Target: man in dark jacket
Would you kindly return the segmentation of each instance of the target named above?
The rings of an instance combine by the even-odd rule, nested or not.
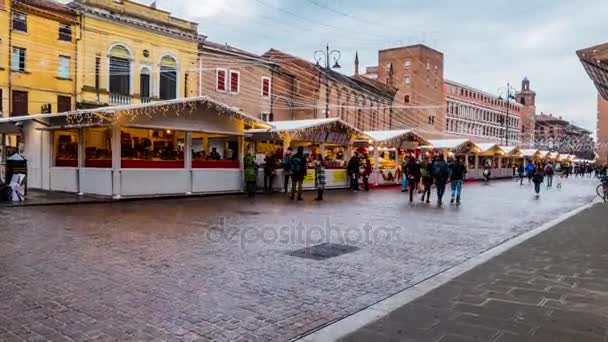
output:
[[[356,151],[355,153],[349,161],[347,167],[347,172],[350,180],[351,190],[354,191],[358,191],[359,189],[359,181],[360,169],[361,165],[360,162],[359,155]]]
[[[467,172],[466,166],[465,166],[458,157],[455,162],[451,166],[450,175],[450,179],[452,187],[451,200],[452,205],[456,200],[456,204],[459,205],[461,196],[462,188]]]
[[[287,151],[284,156],[283,160],[281,161],[281,165],[283,169],[284,174],[284,181],[283,185],[284,187],[284,191],[286,194],[289,190],[289,181],[291,177],[291,158],[293,153],[293,149],[292,147],[288,147]]]
[[[302,197],[303,183],[305,177],[307,173],[307,164],[306,157],[303,152],[303,147],[299,146],[296,154],[291,157],[290,162],[290,167],[292,178],[292,183],[291,200],[294,200],[297,191],[298,197],[297,198],[299,201],[303,199]]]
[[[420,164],[416,158],[411,157],[407,164],[407,169],[406,171],[409,189],[410,203],[412,203],[414,194],[420,181],[421,175],[421,169]]]
[[[449,173],[450,173],[448,164],[445,160],[443,155],[439,155],[437,159],[433,164],[433,175],[437,189],[438,205],[440,208],[443,204],[442,200],[444,195],[447,182],[449,177]]]

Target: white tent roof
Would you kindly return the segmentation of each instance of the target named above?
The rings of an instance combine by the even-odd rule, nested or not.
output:
[[[468,139],[442,139],[438,140],[429,140],[429,141],[431,145],[430,147],[434,149],[456,149],[467,143],[473,143]],[[476,146],[478,145],[473,144]]]
[[[552,155],[550,151],[541,150],[540,153],[543,157],[551,156]]]
[[[151,108],[170,105],[187,105],[193,103],[207,103],[223,109],[233,114],[237,115],[243,119],[266,125],[267,123],[252,115],[242,111],[241,109],[234,107],[228,105],[206,96],[199,96],[197,97],[191,97],[145,103],[125,105],[101,107],[92,109],[80,110],[60,113],[40,114],[27,115],[14,117],[0,118],[0,123],[14,123],[23,121],[45,119],[60,117],[65,117],[71,115],[82,115],[99,113],[112,114],[116,112],[133,110]]]
[[[417,138],[420,143],[426,145],[430,143],[420,135],[415,132],[414,130],[410,129],[404,129],[400,130],[395,130],[373,131],[367,131],[363,133],[376,142],[385,142],[404,138],[409,135],[413,135]]]
[[[480,149],[482,153],[487,152],[497,147],[502,150],[504,151],[498,144],[494,143],[476,143],[475,145]]]
[[[359,133],[363,133],[361,131],[342,120],[338,118],[325,118],[321,119],[313,119],[297,120],[277,121],[269,122],[268,124],[273,127],[270,129],[263,129],[249,130],[248,132],[252,133],[261,132],[284,132],[297,131],[311,128],[320,127],[330,124],[339,124]]]

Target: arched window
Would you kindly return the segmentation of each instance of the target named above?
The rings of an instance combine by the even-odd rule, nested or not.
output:
[[[124,45],[114,45],[109,52],[109,90],[111,94],[128,96],[132,93],[130,87],[131,81],[131,71],[130,65],[131,55],[129,50]]]
[[[161,58],[160,65],[159,90],[159,98],[163,100],[177,99],[177,76],[177,62],[173,57],[169,56],[165,56]]]

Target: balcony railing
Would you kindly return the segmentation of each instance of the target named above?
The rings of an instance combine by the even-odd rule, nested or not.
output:
[[[109,103],[110,101],[110,105],[127,105],[131,104],[131,100],[132,98],[130,95],[116,94],[111,93]]]
[[[148,97],[141,97],[141,103],[151,103],[153,101],[152,98]]]

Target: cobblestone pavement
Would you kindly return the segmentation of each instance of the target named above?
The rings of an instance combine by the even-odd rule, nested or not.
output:
[[[608,206],[599,204],[472,270],[343,339],[341,342],[386,341],[494,341],[498,342],[541,341],[608,341],[608,233],[606,229],[608,218]]]
[[[290,202],[283,193],[249,200],[241,196],[161,200],[65,206],[10,208],[0,209],[0,340],[75,340],[164,340],[189,341],[193,340],[286,341],[332,321],[349,315],[528,230],[556,216],[590,201],[593,197],[594,183],[589,180],[570,180],[563,188],[545,191],[539,201],[533,198],[531,186],[520,186],[512,182],[496,182],[488,186],[474,184],[465,186],[463,206],[440,209],[419,203],[412,207],[407,204],[406,195],[394,190],[377,190],[369,193],[329,192],[324,203],[312,202],[312,194],[306,194],[305,202]],[[324,240],[328,228],[332,242],[342,242],[359,247],[357,251],[324,260],[294,257],[287,253]]]

